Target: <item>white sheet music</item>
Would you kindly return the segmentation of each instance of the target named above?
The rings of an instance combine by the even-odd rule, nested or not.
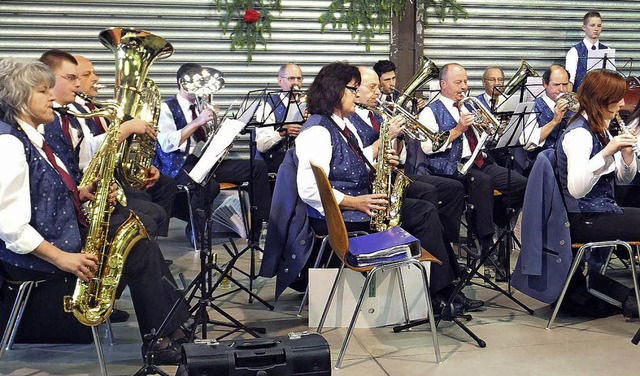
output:
[[[587,71],[594,69],[607,68],[605,69],[616,70],[615,61],[615,49],[609,49],[588,50],[587,65]]]
[[[221,125],[218,131],[211,141],[206,150],[192,170],[188,174],[194,181],[201,184],[209,172],[224,155],[226,150],[231,144],[235,138],[245,126],[247,124],[239,120],[231,119],[226,119]]]

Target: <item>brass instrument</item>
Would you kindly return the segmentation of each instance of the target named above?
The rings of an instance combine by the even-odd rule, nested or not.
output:
[[[483,148],[486,142],[497,142],[503,131],[501,124],[491,113],[477,98],[465,96],[462,100],[459,101],[459,108],[461,109],[465,106],[471,107],[470,113],[474,116],[473,123],[472,125],[480,135],[478,139],[478,143],[471,156],[467,161],[458,165],[458,172],[463,175],[465,175],[473,164],[476,157]]]
[[[616,112],[615,118],[620,128],[621,133],[626,134],[631,134],[631,132],[628,127],[627,127],[620,114],[620,112]],[[638,142],[636,142],[632,147],[636,158],[640,158],[640,148],[638,144]]]
[[[208,108],[213,113],[213,119],[204,125],[203,128],[205,131],[206,138],[216,134],[219,124],[217,117],[217,112],[213,105],[213,94],[225,87],[225,79],[223,73],[216,69],[207,67],[202,68],[188,71],[179,80],[180,86],[189,94],[195,95],[196,103],[200,112]]]
[[[505,85],[501,91],[503,95],[508,96],[513,95],[522,85],[528,77],[539,77],[539,74],[523,59],[521,59],[521,64],[517,71]]]
[[[115,98],[109,102],[105,101],[102,109],[82,116],[88,117],[104,116],[109,119],[110,125],[103,143],[91,162],[82,180],[83,185],[96,181],[95,201],[89,202],[88,215],[88,236],[82,252],[94,254],[98,257],[98,269],[89,283],[78,279],[73,296],[64,296],[64,311],[71,312],[82,323],[89,326],[94,326],[106,321],[113,308],[116,291],[128,253],[138,241],[149,236],[143,224],[132,211],[129,217],[118,229],[114,237],[108,242],[107,237],[111,213],[113,208],[108,202],[111,184],[115,181],[119,128],[126,117],[138,113],[144,81],[150,66],[155,59],[170,56],[173,50],[172,46],[162,38],[141,30],[121,28],[112,28],[103,31],[99,34],[101,42],[115,53],[116,69]]]
[[[555,101],[557,104],[557,101],[561,99],[565,99],[567,102],[568,106],[568,110],[572,111],[577,113],[580,109],[579,102],[577,95],[575,92],[563,92],[565,93],[561,93],[556,97]]]
[[[430,59],[423,56],[420,59],[421,67],[413,77],[409,81],[402,90],[400,95],[396,101],[397,106],[405,108],[406,102],[413,99],[414,93],[426,83],[432,79],[437,78],[439,74],[439,69],[435,63]]]
[[[398,172],[395,179],[392,184],[392,176],[393,168],[388,162],[386,156],[386,151],[392,148],[390,135],[389,132],[390,116],[382,110],[364,105],[356,104],[359,106],[369,110],[382,116],[385,120],[380,124],[379,133],[378,160],[376,168],[376,175],[372,185],[372,194],[384,194],[388,200],[388,206],[383,210],[372,210],[370,225],[371,229],[377,231],[384,231],[389,228],[400,225],[401,215],[401,207],[406,189],[412,180],[402,173]]]
[[[378,107],[380,107],[382,112],[390,117],[399,114],[405,119],[406,123],[405,127],[402,131],[410,138],[423,142],[429,140],[433,143],[434,150],[439,149],[449,138],[449,131],[434,132],[421,123],[416,117],[403,107],[392,102],[383,102],[378,99]]]
[[[136,189],[144,189],[148,169],[151,167],[154,158],[157,140],[146,133],[144,134],[132,134],[119,145],[118,152],[119,161],[116,165],[116,175],[119,181]],[[133,117],[146,121],[157,131],[162,101],[160,92],[154,81],[150,79],[146,79],[141,89],[140,98],[140,102],[137,113]]]

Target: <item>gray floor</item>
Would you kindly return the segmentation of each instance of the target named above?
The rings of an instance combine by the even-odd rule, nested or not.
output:
[[[443,360],[443,364],[435,364],[430,332],[423,326],[408,332],[394,334],[389,327],[370,329],[356,329],[340,370],[334,371],[334,375],[422,375],[426,374],[447,375],[603,375],[636,375],[640,367],[640,349],[629,342],[640,326],[638,320],[628,321],[620,315],[598,320],[560,316],[554,329],[549,331],[544,328],[551,312],[549,307],[515,292],[515,296],[536,311],[532,317],[502,295],[481,287],[467,287],[467,294],[485,300],[487,308],[473,314],[473,320],[467,324],[476,334],[487,342],[487,348],[480,348],[455,325],[444,323],[438,329]],[[16,345],[14,349],[7,352],[0,366],[0,375],[99,375],[93,345]],[[306,309],[301,318],[295,315],[301,297],[299,293],[287,290],[271,312],[259,303],[247,303],[247,294],[239,293],[221,299],[217,304],[245,324],[265,327],[269,336],[284,335],[289,332],[309,330]],[[116,305],[132,313],[132,318],[126,323],[114,324],[115,345],[110,345],[103,339],[103,345],[110,375],[132,375],[142,366],[140,354],[140,341],[130,300],[126,297]],[[188,281],[199,271],[199,258],[188,246],[183,235],[184,223],[174,220],[169,238],[161,239],[161,246],[167,258],[174,260],[172,268],[175,273],[183,272]],[[326,329],[323,335],[329,342],[334,362],[346,329]],[[274,295],[274,280],[258,279],[256,283],[259,296],[272,303]],[[224,328],[218,326],[211,328],[210,337],[225,334]],[[169,374],[174,374],[176,367],[161,367]],[[248,271],[248,256],[240,265]],[[212,319],[222,319],[216,313],[210,313]],[[218,255],[225,252],[218,246]]]

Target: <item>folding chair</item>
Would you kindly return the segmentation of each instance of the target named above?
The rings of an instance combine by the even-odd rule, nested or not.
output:
[[[326,218],[329,235],[329,242],[334,253],[342,262],[321,317],[318,327],[316,332],[321,332],[339,282],[345,267],[361,273],[366,273],[365,281],[357,302],[356,306],[335,364],[335,369],[339,368],[359,314],[361,306],[370,283],[376,273],[382,270],[395,270],[399,285],[403,305],[405,321],[409,323],[409,316],[401,271],[402,267],[414,265],[421,270],[427,310],[435,353],[436,363],[441,363],[440,351],[428,284],[425,267],[420,261],[441,262],[422,248],[422,254],[417,258],[411,258],[398,261],[380,263],[376,265],[364,267],[358,267],[350,264],[345,257],[349,247],[349,239],[343,218],[327,177],[322,168],[312,163],[311,165],[318,187]]]
[[[7,279],[6,283],[19,286],[17,295],[6,327],[0,344],[0,362],[6,349],[11,349],[22,317],[24,312],[30,295],[34,285],[44,281],[8,281]],[[103,376],[107,376],[107,371],[98,330],[98,326],[92,326],[92,334],[98,358],[101,374]]]

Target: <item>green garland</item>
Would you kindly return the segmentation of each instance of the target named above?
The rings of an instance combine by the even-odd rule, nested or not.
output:
[[[225,36],[230,28],[230,24],[234,26],[230,34],[231,46],[231,50],[242,49],[247,49],[247,62],[252,62],[252,56],[257,44],[263,44],[266,51],[266,40],[263,34],[268,33],[271,37],[271,23],[272,19],[271,10],[282,12],[281,0],[215,0],[216,10],[222,13],[220,21],[220,25]]]
[[[326,12],[319,17],[322,26],[320,31],[324,32],[327,25],[331,24],[334,29],[339,29],[344,25],[350,30],[354,39],[358,36],[358,44],[365,40],[367,51],[369,51],[371,41],[374,37],[376,32],[380,34],[388,29],[391,23],[391,16],[395,15],[402,19],[406,10],[407,0],[333,0]],[[433,9],[438,18],[443,21],[448,14],[456,20],[460,17],[467,18],[468,14],[457,0],[418,0],[418,14],[426,24],[429,10]]]

